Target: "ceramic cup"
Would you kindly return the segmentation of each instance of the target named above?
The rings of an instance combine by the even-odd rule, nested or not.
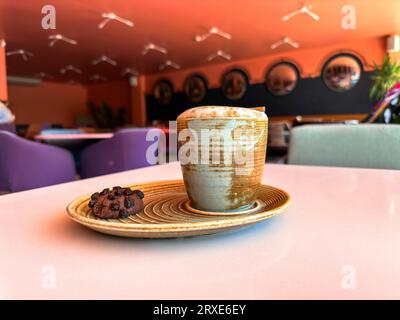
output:
[[[245,108],[218,106],[206,106],[189,109],[179,115],[177,119],[179,157],[186,189],[192,207],[199,210],[211,212],[224,212],[239,213],[250,208],[255,202],[262,177],[266,154],[268,127],[268,121],[264,107],[258,108]]]

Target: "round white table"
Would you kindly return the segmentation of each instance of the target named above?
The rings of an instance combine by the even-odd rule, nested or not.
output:
[[[78,299],[115,298],[150,299],[319,299],[400,298],[400,171],[280,165],[266,165],[263,182],[288,190],[294,202],[286,212],[260,224],[230,233],[193,238],[154,240],[126,239],[103,235],[85,228],[70,220],[65,211],[67,204],[76,197],[111,186],[162,179],[181,178],[179,164],[172,163],[7,195],[0,196],[0,298],[11,299],[29,298],[38,299],[74,298]]]

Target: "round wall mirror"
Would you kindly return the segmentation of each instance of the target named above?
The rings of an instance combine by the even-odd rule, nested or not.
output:
[[[187,78],[184,85],[184,89],[186,94],[188,98],[191,102],[199,102],[205,97],[207,90],[207,84],[205,78],[200,75],[196,74]]]
[[[347,91],[353,88],[359,81],[361,77],[362,71],[362,65],[359,59],[355,56],[351,54],[338,54],[329,59],[325,64],[322,71],[322,79],[326,86],[330,89],[337,92],[342,92]]]
[[[268,89],[271,93],[275,95],[280,96],[286,95],[293,91],[297,84],[299,79],[299,72],[296,66],[289,62],[281,62],[272,66],[266,74],[265,83]]]
[[[154,97],[159,104],[165,105],[169,104],[171,102],[173,93],[173,87],[171,82],[167,80],[159,80],[155,85],[153,89],[153,93]]]
[[[243,97],[247,90],[248,84],[248,78],[246,74],[243,70],[238,69],[234,69],[229,71],[223,76],[221,85],[223,93],[225,97],[231,100],[237,100]]]

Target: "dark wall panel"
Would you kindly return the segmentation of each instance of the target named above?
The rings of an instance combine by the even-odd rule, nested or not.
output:
[[[244,97],[240,100],[232,101],[224,97],[220,88],[208,90],[207,95],[201,103],[191,103],[186,97],[185,92],[178,92],[174,93],[172,101],[170,105],[159,105],[152,95],[146,96],[147,104],[147,115],[149,122],[155,119],[164,120],[172,120],[176,119],[177,115],[189,108],[201,105],[219,105],[242,106],[246,107],[251,106],[266,106],[267,114],[271,116],[298,115],[327,114],[339,114],[370,113],[374,103],[370,101],[368,93],[371,82],[371,71],[363,74],[359,82],[352,90],[341,93],[334,92],[327,88],[320,78],[306,78],[301,80],[293,92],[286,96],[281,97],[275,96],[268,92],[263,84],[254,84],[249,87]]]

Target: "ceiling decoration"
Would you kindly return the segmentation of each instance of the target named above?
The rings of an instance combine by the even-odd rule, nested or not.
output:
[[[89,80],[94,81],[107,81],[107,78],[98,74],[95,74],[91,76],[90,75]]]
[[[164,63],[159,66],[159,70],[161,71],[167,68],[168,67],[169,67],[179,70],[181,68],[178,64],[173,62],[170,60],[166,60]]]
[[[295,41],[288,37],[283,37],[282,39],[276,42],[271,45],[271,49],[273,50],[281,46],[282,45],[287,44],[297,49],[298,47],[299,49],[299,43]]]
[[[159,52],[165,55],[168,52],[167,49],[164,48],[153,43],[149,43],[145,45],[143,50],[142,51],[142,55],[146,55],[149,51],[154,51]]]
[[[74,40],[63,36],[64,35],[58,34],[54,34],[56,35],[49,35],[48,39],[50,40],[49,45],[50,47],[54,46],[55,43],[60,40],[70,44],[73,45],[77,45],[77,41]]]
[[[222,50],[217,50],[216,52],[209,55],[208,54],[207,60],[210,61],[214,60],[215,58],[220,57],[227,60],[231,60],[232,59],[231,55],[227,53]]]
[[[65,67],[60,69],[60,73],[63,74],[64,74],[68,71],[74,72],[75,73],[80,74],[82,73],[81,69],[78,68],[70,64],[66,66]]]
[[[28,57],[32,57],[33,55],[34,54],[30,52],[23,49],[18,49],[20,50],[10,51],[6,53],[6,56],[21,55],[21,56],[25,61],[28,60]]]
[[[117,62],[114,60],[104,55],[101,55],[99,58],[92,60],[92,64],[95,65],[96,65],[103,62],[115,66],[117,65]]]
[[[44,72],[41,72],[35,75],[36,78],[47,79],[54,79],[54,76],[51,75]]]
[[[231,40],[232,38],[231,34],[228,33],[221,30],[216,27],[211,27],[206,33],[198,35],[196,35],[194,39],[196,42],[200,42],[204,41],[210,37],[210,36],[215,35],[219,36],[228,40]]]
[[[126,25],[130,27],[134,27],[134,23],[130,20],[117,16],[115,13],[111,12],[109,13],[102,13],[101,17],[105,19],[99,23],[98,26],[99,29],[103,29],[110,21],[116,21]]]
[[[128,75],[133,76],[137,76],[140,74],[137,71],[130,68],[126,68],[121,72],[121,76],[124,76]]]
[[[292,12],[284,16],[282,19],[285,22],[294,17],[300,14],[305,14],[309,16],[316,21],[319,21],[320,19],[319,15],[318,15],[312,11],[311,10],[312,8],[313,7],[304,5],[299,9]]]
[[[278,53],[283,55],[287,52],[294,50],[292,45],[285,43],[275,50],[270,46],[276,41],[281,40],[283,36],[288,36],[300,45],[300,49],[320,48],[330,46],[336,47],[340,44],[359,44],[363,51],[368,42],[378,43],[381,39],[384,47],[384,37],[390,34],[400,33],[400,0],[371,1],[352,0],[351,4],[357,9],[357,28],[350,31],[341,28],[341,22],[344,16],[342,9],[347,0],[304,0],[306,6],[312,4],[312,10],[301,9],[304,1],[282,0],[247,1],[243,6],[243,1],[221,0],[202,0],[200,5],[194,6],[192,1],[182,1],[104,0],[79,0],[73,1],[51,0],[57,11],[57,30],[43,30],[40,23],[42,1],[37,0],[27,1],[0,0],[0,38],[7,42],[7,52],[23,48],[34,53],[33,57],[26,55],[29,63],[24,63],[23,56],[6,56],[7,71],[10,75],[30,77],[41,72],[53,75],[60,81],[68,80],[59,73],[61,67],[69,64],[80,67],[82,71],[81,77],[75,77],[84,84],[92,74],[99,73],[110,81],[123,78],[121,73],[125,67],[132,67],[141,75],[150,75],[159,73],[160,64],[167,59],[177,62],[184,68],[201,68],[206,64],[220,63],[225,61],[222,55],[208,60],[208,56],[219,49],[231,56],[231,61],[246,60]],[[92,61],[104,53],[118,62],[117,67],[113,68],[106,63],[93,66]],[[56,41],[49,52],[49,44],[54,40],[48,36],[59,34],[77,42],[77,45]],[[318,15],[318,24],[309,11]],[[225,40],[224,33],[229,33],[231,40]],[[217,27],[218,31],[210,27]]]

